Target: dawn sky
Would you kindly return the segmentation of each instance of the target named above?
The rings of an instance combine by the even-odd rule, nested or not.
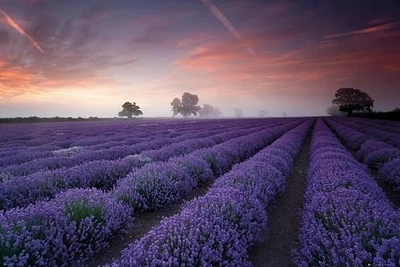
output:
[[[325,115],[336,90],[342,87],[354,87],[366,92],[375,100],[374,110],[385,111],[400,107],[400,0],[294,1],[238,0],[66,0],[0,0],[0,117],[31,116],[115,117],[125,101],[137,102],[146,116],[172,116],[170,101],[187,91],[200,97],[199,105],[210,104],[219,108],[224,116],[232,116],[234,108],[241,108],[246,116],[256,116],[259,110],[264,109],[268,116],[280,116],[284,111],[289,116]]]

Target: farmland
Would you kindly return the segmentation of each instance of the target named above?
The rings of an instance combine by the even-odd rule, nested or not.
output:
[[[131,266],[273,266],[279,265],[310,266],[400,266],[400,260],[400,124],[396,122],[334,117],[330,118],[274,118],[266,119],[160,120],[152,119],[58,123],[0,124],[0,259],[4,266],[95,266],[100,265]]]

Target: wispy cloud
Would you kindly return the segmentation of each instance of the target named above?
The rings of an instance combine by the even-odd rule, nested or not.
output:
[[[42,48],[36,41],[33,37],[24,31],[18,23],[14,20],[2,9],[0,9],[0,13],[5,17],[4,22],[6,23],[15,30],[26,38],[32,45],[34,47],[40,52],[43,54],[45,54],[44,50]]]
[[[254,54],[254,52],[252,48],[243,42],[243,38],[241,34],[238,31],[226,17],[222,12],[212,1],[213,0],[200,0],[209,10],[223,25],[233,37],[246,47],[249,53]]]
[[[325,38],[336,38],[353,36],[362,35],[370,35],[383,33],[397,28],[400,24],[396,22],[387,22],[389,23],[385,23],[377,25],[371,26],[356,30],[341,33],[333,34],[326,35]]]

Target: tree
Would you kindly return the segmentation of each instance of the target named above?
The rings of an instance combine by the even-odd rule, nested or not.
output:
[[[374,100],[366,93],[358,89],[350,88],[339,88],[335,94],[335,99],[333,99],[332,103],[339,106],[339,110],[346,113],[350,115],[355,111],[365,111],[372,112],[373,104]]]
[[[195,117],[201,108],[197,104],[199,100],[198,96],[185,92],[182,96],[182,102],[179,98],[175,98],[171,103],[173,114],[173,116],[180,114],[185,118],[193,114]]]
[[[202,108],[199,111],[199,116],[202,117],[217,117],[221,115],[221,111],[217,108],[212,106],[213,105],[205,104],[204,104]]]
[[[137,106],[135,102],[131,103],[132,102],[125,102],[122,106],[123,110],[118,113],[118,116],[123,117],[125,116],[131,119],[133,114],[134,117],[141,115],[143,115],[143,112],[141,111],[139,106]]]
[[[240,118],[244,116],[243,112],[240,108],[236,108],[235,110],[234,108],[234,115],[235,117]]]
[[[265,117],[267,113],[264,109],[260,110],[258,113],[259,117]]]

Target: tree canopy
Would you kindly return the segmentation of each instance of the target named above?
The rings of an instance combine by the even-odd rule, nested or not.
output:
[[[221,111],[217,108],[212,106],[213,105],[208,104],[204,104],[202,108],[199,111],[199,116],[202,117],[217,117],[221,115]]]
[[[139,106],[134,102],[133,103],[129,102],[125,102],[122,106],[123,110],[118,113],[118,116],[123,117],[125,116],[129,118],[132,118],[132,116],[137,117],[135,116],[143,115],[143,112],[141,111]]]
[[[259,117],[263,117],[262,118],[266,116],[267,114],[267,113],[263,108],[261,111],[260,109],[258,113]]]
[[[242,110],[243,109],[237,108],[235,108],[234,111],[234,116],[238,118],[240,118],[244,116],[244,114]]]
[[[173,114],[173,116],[180,114],[184,117],[187,117],[192,115],[197,116],[197,113],[201,110],[200,106],[197,105],[199,100],[198,96],[185,92],[182,96],[182,101],[178,98],[174,98],[172,102],[171,103]]]
[[[339,88],[335,94],[335,99],[332,100],[333,105],[339,106],[339,110],[346,113],[350,115],[355,111],[367,111],[371,112],[373,107],[374,100],[366,93],[358,89],[350,88]]]

